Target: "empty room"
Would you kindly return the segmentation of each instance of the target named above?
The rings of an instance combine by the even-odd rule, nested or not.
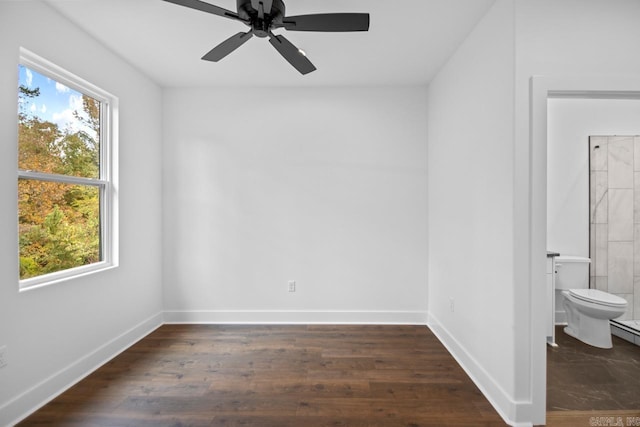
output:
[[[640,2],[631,0],[0,0],[0,426],[27,425],[110,426],[427,426],[640,425],[640,333],[632,327],[640,315],[640,249],[633,246],[640,222],[634,220],[634,180],[640,179],[632,161],[640,152],[640,58],[638,54]],[[623,247],[628,258],[604,254],[598,235],[610,250]],[[571,280],[573,267],[585,286]],[[597,208],[607,193],[605,212]]]

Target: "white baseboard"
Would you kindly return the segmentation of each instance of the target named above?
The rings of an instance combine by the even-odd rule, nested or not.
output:
[[[427,324],[432,331],[447,349],[492,405],[508,425],[519,427],[528,427],[533,426],[531,422],[522,422],[515,420],[518,418],[517,414],[522,414],[527,413],[531,406],[529,402],[517,402],[511,399],[496,381],[491,376],[460,343],[456,340],[442,324],[430,313]]]
[[[164,312],[164,323],[171,324],[187,323],[194,324],[398,324],[427,325],[427,312],[395,311],[184,311],[170,310]]]
[[[0,407],[0,426],[13,425],[20,421],[87,376],[101,366],[162,325],[162,313],[158,313],[142,322],[90,353],[82,357],[65,368],[52,375]]]

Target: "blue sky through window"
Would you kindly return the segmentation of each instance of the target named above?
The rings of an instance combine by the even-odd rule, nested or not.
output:
[[[83,109],[81,93],[64,85],[25,66],[19,65],[19,85],[32,89],[39,88],[40,92],[38,97],[24,99],[23,111],[30,116],[56,124],[61,131],[67,130],[71,132],[84,131],[95,139],[97,135],[94,131],[86,126],[74,116],[74,111],[82,116],[86,115]]]

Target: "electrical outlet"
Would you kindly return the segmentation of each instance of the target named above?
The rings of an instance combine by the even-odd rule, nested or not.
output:
[[[0,346],[0,369],[5,367],[8,363],[6,355],[7,351],[7,347],[6,346],[2,346],[1,348]]]
[[[293,281],[288,281],[288,291],[291,292],[296,292],[296,282],[292,280]]]
[[[450,311],[453,313],[455,310],[455,302],[454,298],[449,298],[450,304]]]

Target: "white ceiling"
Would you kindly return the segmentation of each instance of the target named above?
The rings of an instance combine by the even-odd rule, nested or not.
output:
[[[266,39],[254,38],[218,63],[202,61],[201,57],[216,45],[234,34],[247,28],[242,23],[159,0],[46,0],[50,5],[161,85],[168,87],[240,86],[400,85],[426,85],[496,0],[287,0],[287,15],[339,12],[368,12],[371,16],[370,32],[352,33],[319,33],[276,30],[276,34],[283,34],[294,44],[305,51],[318,70],[303,77],[279,55]],[[235,11],[237,0],[206,0],[212,4]]]

